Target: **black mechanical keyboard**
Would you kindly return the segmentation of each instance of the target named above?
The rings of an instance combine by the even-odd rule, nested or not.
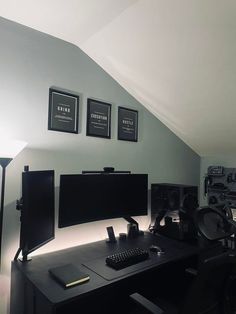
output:
[[[133,248],[111,255],[106,258],[106,264],[111,267],[117,270],[130,266],[145,260],[148,259],[149,255],[148,251],[141,248]]]

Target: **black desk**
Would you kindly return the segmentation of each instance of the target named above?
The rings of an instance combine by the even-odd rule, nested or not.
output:
[[[94,308],[99,313],[115,313],[119,307],[125,306],[125,300],[128,295],[143,286],[143,281],[152,278],[154,272],[160,270],[162,267],[198,254],[198,247],[190,246],[184,243],[148,233],[143,235],[135,239],[129,239],[115,243],[108,243],[101,241],[37,256],[33,257],[32,261],[24,263],[17,261],[12,261],[11,288],[11,314],[52,314],[95,313]],[[105,257],[117,251],[121,251],[127,248],[134,247],[139,247],[148,249],[151,244],[156,244],[165,249],[166,253],[160,256],[150,252],[151,258],[147,261],[142,262],[119,271],[114,270],[105,265]],[[47,269],[67,263],[72,263],[78,265],[81,270],[89,274],[90,278],[89,282],[66,289],[63,289],[49,274]],[[104,269],[101,263],[104,259]],[[96,263],[101,266],[96,268]],[[109,271],[104,273],[105,268]]]

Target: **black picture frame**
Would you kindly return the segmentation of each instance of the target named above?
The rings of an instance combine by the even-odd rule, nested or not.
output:
[[[111,109],[112,105],[108,103],[89,98],[87,100],[87,120],[86,135],[89,136],[105,138],[110,139],[111,137]]]
[[[139,111],[128,108],[118,106],[118,140],[120,140],[136,142],[138,141],[138,112]]]
[[[62,91],[58,89],[50,88],[49,91],[49,99],[48,122],[48,130],[71,133],[78,133],[79,108],[79,100],[80,102],[79,96],[75,93]]]

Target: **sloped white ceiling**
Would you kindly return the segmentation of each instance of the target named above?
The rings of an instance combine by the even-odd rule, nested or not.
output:
[[[236,48],[236,0],[99,0],[42,0],[38,1],[22,0],[0,0],[0,15],[4,17],[78,45],[83,50],[177,135],[200,155],[232,154],[236,153]]]

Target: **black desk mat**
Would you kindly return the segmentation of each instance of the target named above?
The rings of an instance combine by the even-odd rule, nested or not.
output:
[[[83,265],[94,272],[102,277],[107,280],[113,280],[137,271],[140,271],[155,265],[158,266],[167,262],[173,260],[173,251],[171,255],[169,251],[168,253],[162,254],[163,255],[158,255],[155,253],[150,253],[150,257],[146,260],[119,270],[116,270],[108,266],[105,261],[106,257],[102,257],[83,263]]]

